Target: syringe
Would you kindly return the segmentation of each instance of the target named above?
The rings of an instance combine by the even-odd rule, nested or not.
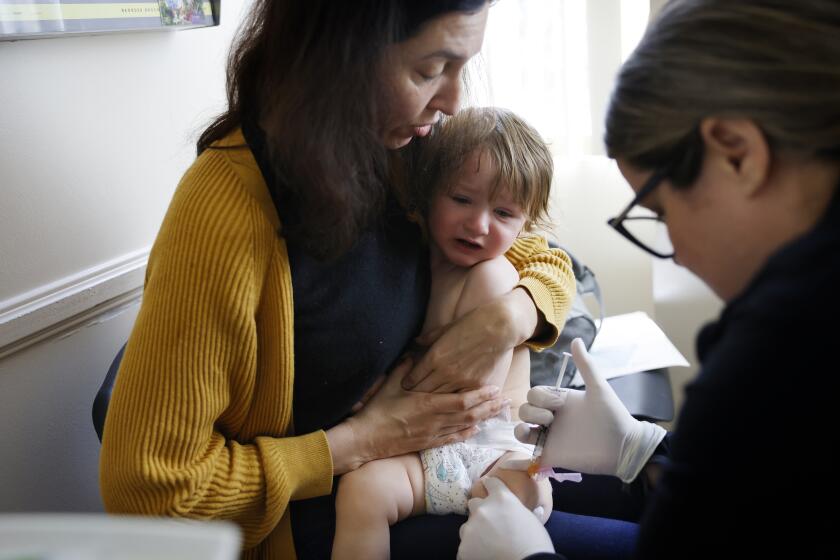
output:
[[[531,477],[535,477],[540,470],[540,459],[548,432],[548,428],[542,425],[539,430],[535,446],[530,465],[528,467],[527,472]],[[555,387],[559,389],[561,385],[569,359],[572,356],[567,352],[563,352],[563,359]]]

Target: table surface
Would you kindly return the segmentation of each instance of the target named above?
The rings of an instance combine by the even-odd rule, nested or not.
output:
[[[608,381],[633,416],[641,420],[656,421],[670,421],[674,419],[674,404],[670,380],[667,368],[662,368],[613,378]]]

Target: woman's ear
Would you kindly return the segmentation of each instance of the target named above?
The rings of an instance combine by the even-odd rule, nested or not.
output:
[[[764,134],[754,121],[746,119],[710,117],[702,120],[700,124],[700,132],[704,142],[706,157],[718,164],[719,170],[738,185],[744,188],[744,193],[749,196],[758,193],[767,182],[770,172],[771,155],[769,145]]]

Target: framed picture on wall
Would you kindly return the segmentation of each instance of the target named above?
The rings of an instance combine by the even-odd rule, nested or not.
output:
[[[87,34],[163,30],[179,30],[218,25],[220,20],[220,0],[0,0],[0,40],[16,40],[66,36],[73,34]]]

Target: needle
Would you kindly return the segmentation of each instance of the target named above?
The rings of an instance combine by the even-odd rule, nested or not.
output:
[[[539,465],[539,461],[542,454],[548,431],[547,427],[543,426],[540,427],[531,461],[527,471],[530,476],[534,477],[540,469]],[[556,383],[555,388],[560,388],[564,376],[568,361],[571,356],[568,352],[563,352],[563,360]]]

